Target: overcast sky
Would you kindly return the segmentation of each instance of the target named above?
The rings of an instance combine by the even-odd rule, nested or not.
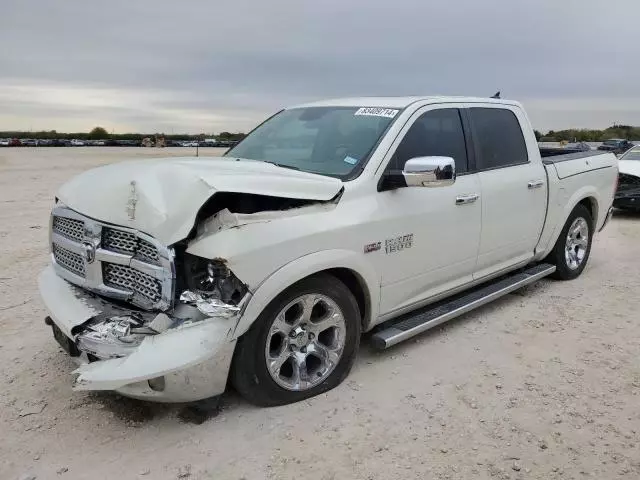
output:
[[[536,128],[543,130],[570,127],[606,127],[614,122],[640,125],[640,0],[319,0],[219,1],[113,0],[98,2],[83,0],[9,0],[0,7],[0,129],[87,131],[97,124],[116,132],[211,132],[246,130],[282,106],[330,97],[372,95],[491,95],[500,88],[504,97],[523,101]]]

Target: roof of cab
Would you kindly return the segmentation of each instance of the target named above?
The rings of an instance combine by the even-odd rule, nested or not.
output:
[[[357,97],[330,99],[292,106],[287,108],[323,107],[334,106],[363,107],[374,107],[395,108],[400,109],[405,108],[414,103],[418,102],[441,103],[493,103],[503,105],[521,105],[517,102],[504,99],[498,99],[474,97],[438,96],[390,96],[388,97]]]

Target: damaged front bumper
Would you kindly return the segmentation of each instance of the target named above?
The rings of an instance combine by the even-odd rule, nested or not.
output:
[[[233,333],[243,308],[207,301],[192,294],[185,295],[170,314],[130,310],[105,300],[71,284],[57,276],[52,266],[48,266],[39,276],[39,287],[42,298],[49,312],[54,334],[62,346],[68,341],[66,349],[80,366],[73,373],[78,375],[74,384],[74,390],[113,390],[130,397],[159,402],[184,402],[200,400],[224,393],[235,344]]]

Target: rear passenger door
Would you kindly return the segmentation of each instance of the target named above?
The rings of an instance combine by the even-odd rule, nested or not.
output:
[[[530,128],[524,112],[516,106],[488,104],[469,107],[466,112],[470,121],[476,156],[476,162],[482,198],[482,228],[476,268],[473,279],[479,279],[526,262],[532,258],[543,226],[547,203],[547,189],[546,174],[539,158],[528,158],[528,152],[538,148],[532,132],[525,137],[522,130]]]

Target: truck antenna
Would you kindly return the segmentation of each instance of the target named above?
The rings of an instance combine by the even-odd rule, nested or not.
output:
[[[490,98],[494,99],[498,99],[502,98],[500,96],[501,93],[502,92],[498,91]]]

